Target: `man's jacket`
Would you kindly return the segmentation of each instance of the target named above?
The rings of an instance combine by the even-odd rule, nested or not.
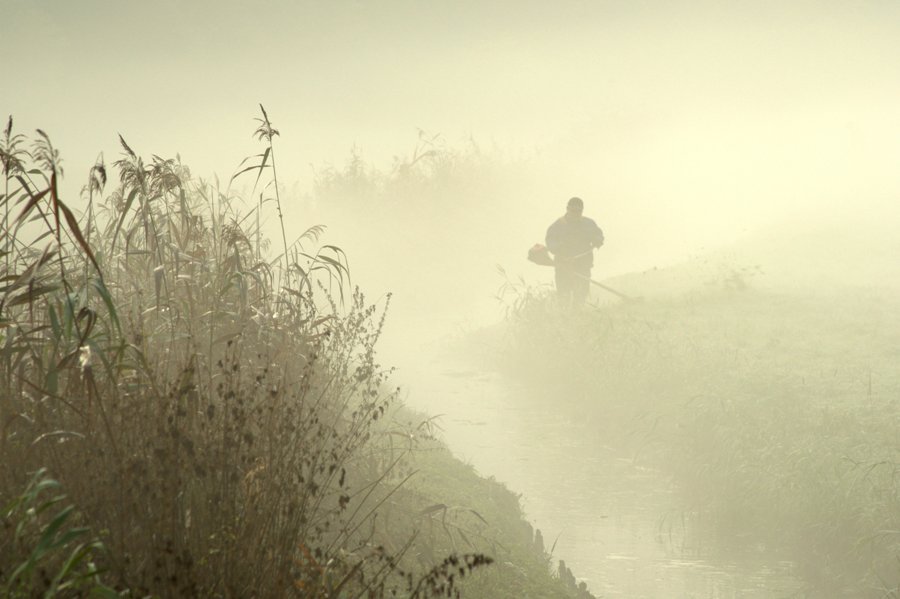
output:
[[[594,220],[583,216],[573,217],[565,215],[554,222],[547,230],[545,244],[549,250],[554,256],[559,266],[571,265],[574,267],[589,268],[593,267],[593,248],[603,246],[604,238],[603,233]]]

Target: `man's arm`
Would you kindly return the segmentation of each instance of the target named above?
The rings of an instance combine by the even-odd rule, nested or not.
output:
[[[558,221],[555,221],[547,230],[545,240],[545,244],[549,251],[554,254],[558,251],[559,241]]]
[[[592,226],[591,239],[591,243],[594,248],[600,248],[604,243],[604,235],[602,231],[597,224],[593,221],[591,221]]]

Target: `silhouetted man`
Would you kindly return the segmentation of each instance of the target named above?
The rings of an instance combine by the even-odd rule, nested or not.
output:
[[[545,243],[549,251],[554,255],[555,267],[555,281],[558,294],[563,305],[580,305],[588,298],[593,259],[593,249],[603,245],[604,239],[602,231],[592,219],[583,216],[583,201],[577,197],[572,197],[567,204],[566,213],[552,224],[547,230]]]

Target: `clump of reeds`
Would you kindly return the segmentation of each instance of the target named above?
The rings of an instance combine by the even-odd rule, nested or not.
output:
[[[378,424],[395,398],[374,352],[387,308],[369,305],[361,292],[349,288],[349,268],[341,248],[317,244],[322,227],[312,227],[296,242],[289,245],[282,224],[283,252],[269,258],[260,228],[264,196],[246,215],[230,190],[195,179],[180,161],[156,157],[147,162],[121,138],[122,157],[113,164],[118,183],[106,194],[107,167],[100,161],[91,171],[86,190],[89,208],[80,219],[59,195],[60,159],[43,132],[29,150],[24,136],[13,134],[11,118],[0,149],[4,176],[0,332],[0,506],[41,467],[61,481],[78,511],[72,517],[91,527],[107,550],[97,559],[107,581],[142,596],[379,596],[400,589],[419,597],[454,591],[453,577],[438,568],[417,576],[401,562],[409,543],[388,551],[374,522],[379,509],[403,481],[394,452],[377,452]],[[264,110],[258,134],[268,147],[244,170],[261,178],[274,173],[273,128]],[[463,561],[468,570],[490,560],[476,553]],[[261,193],[278,192],[274,177]],[[0,572],[12,566],[2,554]]]
[[[101,582],[96,560],[102,553],[103,547],[99,540],[89,538],[89,529],[72,525],[71,520],[75,506],[65,504],[66,496],[60,493],[58,482],[48,477],[44,469],[39,469],[20,494],[12,497],[6,505],[0,506],[0,520],[6,532],[0,536],[0,553],[5,557],[0,566],[0,591],[3,597],[18,597],[33,596],[36,590],[42,589],[45,597],[62,596],[116,596],[115,592]]]

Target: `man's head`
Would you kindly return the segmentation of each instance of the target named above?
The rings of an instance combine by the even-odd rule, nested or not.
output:
[[[567,216],[573,217],[577,217],[582,215],[584,205],[582,200],[578,197],[573,197],[568,200],[567,206]]]

